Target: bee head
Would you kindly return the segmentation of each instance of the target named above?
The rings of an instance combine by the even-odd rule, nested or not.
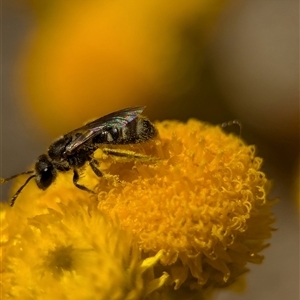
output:
[[[39,188],[43,190],[47,189],[55,179],[57,174],[56,175],[56,170],[52,163],[47,155],[44,154],[40,156],[39,157],[35,165],[35,177],[36,183]]]
[[[7,182],[21,175],[34,174],[27,178],[27,179],[24,184],[20,187],[12,198],[9,205],[13,206],[18,196],[24,188],[29,182],[31,179],[35,178],[37,186],[41,189],[44,190],[49,187],[56,177],[56,170],[51,161],[47,155],[43,154],[38,159],[35,165],[35,170],[26,171],[12,176],[7,178],[0,178],[0,184],[6,183]]]

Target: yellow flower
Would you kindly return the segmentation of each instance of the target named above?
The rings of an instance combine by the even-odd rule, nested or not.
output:
[[[2,299],[96,299],[141,299],[161,285],[167,279],[168,275],[164,274],[159,278],[155,278],[149,270],[162,257],[162,251],[158,252],[154,257],[142,260],[140,256],[140,250],[133,244],[129,233],[109,223],[101,212],[86,205],[78,204],[75,199],[69,206],[59,204],[62,213],[49,209],[49,212],[27,219],[27,224],[18,230],[18,223],[20,215],[12,213],[13,209],[3,208],[2,213],[2,248],[3,252],[2,263]],[[148,285],[146,287],[143,281],[143,276],[147,276]]]
[[[111,146],[122,151],[133,151],[142,155],[140,159],[129,159],[104,155],[100,149],[94,154],[100,163],[100,168],[106,176],[98,178],[86,167],[83,183],[98,192],[92,196],[76,188],[72,182],[72,174],[62,173],[48,190],[40,191],[33,182],[22,192],[13,208],[4,207],[2,213],[2,286],[5,296],[26,299],[113,299],[188,299],[196,296],[205,298],[210,293],[218,288],[229,286],[247,271],[247,263],[261,263],[263,257],[261,252],[267,245],[265,240],[270,238],[274,219],[270,209],[274,202],[267,199],[270,184],[260,169],[262,160],[255,156],[254,146],[246,146],[241,139],[224,133],[220,128],[208,125],[195,120],[191,120],[186,123],[167,121],[155,124],[160,136],[145,144],[129,146]]]
[[[152,255],[163,248],[166,252],[157,268],[170,274],[169,284],[178,289],[183,285],[193,289],[200,289],[211,287],[224,287],[236,280],[239,276],[247,271],[247,263],[261,263],[263,257],[259,252],[266,247],[265,240],[271,237],[271,225],[274,221],[270,208],[274,202],[266,199],[270,184],[264,174],[260,170],[262,159],[255,156],[254,146],[246,146],[240,138],[224,134],[220,128],[207,125],[191,119],[187,124],[168,121],[156,124],[161,137],[148,146],[147,152],[162,159],[161,161],[148,165],[134,161],[131,167],[124,167],[119,164],[109,166],[112,174],[120,174],[121,180],[126,181],[126,185],[113,187],[108,190],[99,193],[99,209],[121,224],[125,230],[132,232],[143,252]],[[102,180],[100,190],[104,184]]]

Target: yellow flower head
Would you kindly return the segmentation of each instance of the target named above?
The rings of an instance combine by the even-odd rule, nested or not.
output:
[[[183,299],[216,288],[228,286],[247,270],[247,263],[260,263],[263,257],[260,253],[266,246],[265,242],[271,235],[273,219],[270,209],[274,202],[267,199],[269,182],[260,170],[262,160],[255,156],[254,147],[245,145],[241,139],[224,133],[221,128],[208,125],[195,120],[191,120],[186,123],[171,121],[157,123],[158,137],[145,144],[130,146],[112,146],[115,150],[124,153],[137,153],[135,158],[108,156],[99,151],[94,154],[100,163],[99,167],[105,176],[98,178],[87,167],[81,182],[97,191],[97,196],[91,196],[73,186],[71,174],[60,173],[54,185],[45,191],[39,191],[33,182],[24,190],[13,208],[4,207],[2,214],[2,282],[7,298],[22,295],[23,299],[63,299],[94,299],[96,294],[98,299],[172,299],[171,294]]]
[[[260,170],[262,159],[255,156],[254,146],[246,146],[240,138],[226,134],[218,127],[213,127],[191,119],[187,124],[169,121],[157,124],[159,139],[148,145],[147,152],[162,159],[154,164],[146,164],[135,161],[130,169],[119,164],[110,166],[111,172],[121,174],[122,181],[128,179],[125,186],[121,185],[99,193],[99,209],[106,212],[113,220],[119,221],[122,227],[134,234],[136,241],[144,252],[152,255],[163,248],[166,252],[158,269],[167,271],[171,277],[170,284],[174,284],[176,290],[183,284],[195,290],[210,286],[219,287],[226,286],[247,270],[246,266],[248,262],[259,263],[263,260],[260,252],[265,246],[265,240],[271,236],[271,225],[274,221],[270,211],[271,201],[267,200],[266,195],[269,189],[269,182]],[[100,192],[104,183],[101,180]]]
[[[167,278],[167,273],[155,279],[148,270],[160,259],[162,252],[157,253],[154,257],[142,260],[140,256],[140,250],[132,244],[129,232],[124,231],[108,222],[105,216],[96,209],[91,210],[87,205],[78,204],[76,200],[69,206],[59,204],[62,213],[49,209],[48,213],[43,214],[27,219],[27,224],[21,230],[17,230],[20,215],[11,213],[7,207],[2,212],[2,277],[1,288],[3,299],[95,299],[96,295],[98,299],[141,299],[151,292],[148,287],[153,285],[153,290],[160,286]],[[143,276],[147,276],[147,287],[143,281]]]

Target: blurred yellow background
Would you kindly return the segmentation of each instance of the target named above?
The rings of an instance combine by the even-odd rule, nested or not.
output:
[[[271,197],[281,197],[277,209],[279,232],[274,234],[271,248],[266,251],[266,261],[263,266],[255,267],[249,277],[249,287],[245,295],[238,295],[222,293],[218,299],[296,299],[299,282],[298,266],[299,260],[298,210],[299,194],[299,103],[298,4],[297,0],[249,1],[196,0],[180,1],[140,1],[126,0],[104,1],[32,1],[3,0],[2,57],[1,176],[9,176],[24,170],[45,150],[54,138],[82,125],[86,121],[116,110],[133,105],[147,105],[145,113],[151,120],[168,118],[186,120],[193,117],[216,124],[238,118],[243,125],[241,137],[249,143],[257,144],[258,154],[264,158],[266,172],[274,181],[274,190]],[[228,127],[228,132],[238,132],[238,128]]]
[[[65,2],[47,1],[51,7],[43,8],[34,3],[37,17],[37,26],[32,30],[25,46],[26,50],[22,58],[20,69],[24,93],[28,96],[24,105],[36,119],[37,122],[42,122],[49,131],[58,135],[63,131],[73,129],[92,117],[97,117],[115,110],[134,105],[147,105],[149,115],[167,117],[164,113],[157,114],[163,102],[166,107],[172,106],[172,102],[191,89],[197,79],[195,72],[202,69],[205,48],[215,26],[222,7],[228,1],[220,0],[159,1],[161,0],[143,1],[126,0],[128,1],[107,1]],[[68,117],[64,117],[67,111]]]

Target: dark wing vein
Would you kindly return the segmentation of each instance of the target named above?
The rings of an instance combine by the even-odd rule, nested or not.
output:
[[[127,108],[104,116],[91,122],[90,122],[79,128],[74,130],[67,134],[73,136],[77,133],[81,134],[69,144],[66,148],[65,154],[69,155],[73,153],[77,148],[89,140],[102,132],[102,131],[112,127],[120,128],[124,127],[129,123],[135,119],[141,114],[145,107],[130,107],[132,108]]]

